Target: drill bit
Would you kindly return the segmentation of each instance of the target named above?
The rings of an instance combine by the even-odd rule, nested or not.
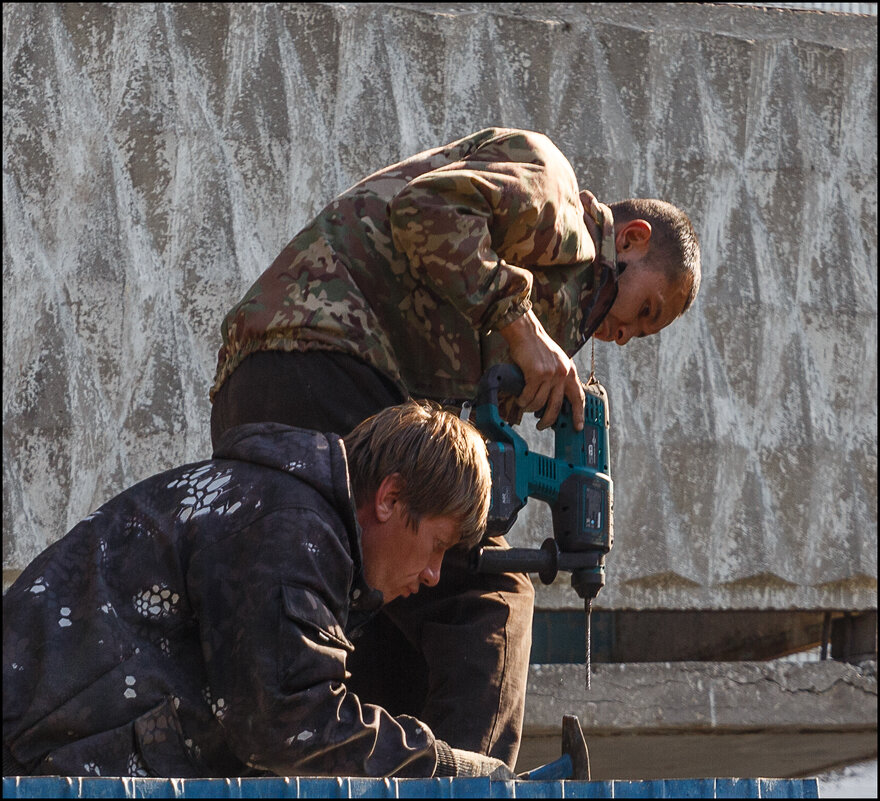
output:
[[[586,672],[586,680],[585,685],[587,690],[591,690],[591,669],[590,665],[591,649],[591,630],[590,626],[591,616],[591,599],[585,598],[585,624],[586,646],[585,658]]]

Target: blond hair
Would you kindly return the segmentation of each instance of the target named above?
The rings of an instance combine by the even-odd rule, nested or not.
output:
[[[399,474],[402,480],[401,500],[410,523],[416,528],[424,517],[452,517],[461,531],[460,545],[474,546],[484,534],[490,501],[491,476],[485,442],[476,429],[431,401],[411,401],[387,408],[365,420],[344,438],[349,468],[349,476],[355,501],[359,505],[374,497],[382,481],[389,475]]]

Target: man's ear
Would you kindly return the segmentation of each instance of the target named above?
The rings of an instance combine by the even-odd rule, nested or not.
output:
[[[399,473],[394,473],[384,478],[380,484],[375,496],[374,503],[376,518],[383,523],[389,520],[393,512],[395,504],[399,501],[402,485],[402,479]]]
[[[652,234],[652,226],[648,221],[641,219],[636,219],[615,227],[615,243],[618,253],[626,253],[641,251],[646,251]]]

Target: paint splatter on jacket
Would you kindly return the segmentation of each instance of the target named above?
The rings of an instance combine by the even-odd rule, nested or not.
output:
[[[451,400],[473,399],[480,376],[492,364],[509,360],[507,343],[497,331],[532,308],[547,331],[570,356],[592,335],[617,293],[612,213],[590,196],[589,210],[602,232],[599,255],[586,223],[576,178],[568,161],[544,134],[491,127],[382,169],[341,194],[293,239],[225,318],[212,397],[243,358],[254,351],[332,349],[358,356],[387,375],[412,396]]]
[[[428,728],[413,717],[394,717],[346,692],[346,656],[352,648],[347,632],[377,609],[382,597],[363,582],[359,530],[350,493],[344,449],[338,437],[272,424],[252,424],[231,430],[219,445],[214,460],[182,467],[148,478],[107,503],[32,561],[3,599],[3,739],[13,757],[32,774],[152,776],[234,776],[266,771],[283,775],[431,776],[437,763],[437,744]]]

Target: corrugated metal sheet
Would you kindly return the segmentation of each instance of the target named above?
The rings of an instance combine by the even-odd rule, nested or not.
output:
[[[287,798],[310,799],[348,798],[684,798],[818,798],[818,783],[816,779],[710,779],[590,782],[562,781],[547,782],[535,781],[504,782],[481,779],[254,778],[250,779],[193,779],[103,778],[14,777],[3,779],[3,798]]]

